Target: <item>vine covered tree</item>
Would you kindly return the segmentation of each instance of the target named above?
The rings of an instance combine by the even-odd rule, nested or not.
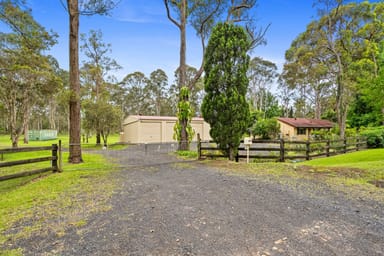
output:
[[[194,135],[194,130],[193,130],[191,125],[193,110],[189,101],[179,101],[177,111],[177,119],[176,123],[174,127],[174,139],[175,139],[180,143],[184,143],[187,145],[189,145]],[[189,93],[188,87],[182,87],[180,91],[180,96],[183,97],[189,97],[190,91]],[[182,142],[183,138],[181,135],[183,131],[182,127],[186,127],[187,135],[188,135],[187,140],[186,142]]]
[[[213,27],[219,22],[226,19],[227,22],[237,23],[243,25],[250,39],[250,48],[254,48],[258,45],[265,43],[264,36],[266,30],[261,29],[257,31],[253,18],[250,12],[256,5],[256,0],[177,0],[163,0],[166,8],[168,19],[180,30],[180,62],[178,70],[178,90],[180,91],[182,87],[187,86],[190,92],[193,92],[197,82],[198,82],[204,70],[204,58],[202,58],[202,62],[193,79],[187,82],[187,68],[186,53],[187,45],[186,41],[187,27],[188,22],[193,27],[201,41],[203,54],[205,54],[206,46],[206,41],[211,34]],[[186,150],[189,146],[186,142],[188,141],[187,124],[186,120],[179,120],[183,125],[181,128],[181,135],[182,139],[179,145],[179,150]],[[179,92],[179,101],[189,102],[190,98],[182,97]]]
[[[202,107],[202,112],[204,119],[211,125],[210,135],[219,146],[221,150],[226,151],[230,160],[234,160],[241,138],[249,126],[250,117],[249,106],[246,100],[246,96],[248,84],[247,72],[250,60],[247,52],[250,46],[250,41],[248,36],[243,28],[229,23],[219,23],[214,29],[208,44],[205,56],[205,63],[204,68],[206,75],[204,83],[206,95],[203,100]]]

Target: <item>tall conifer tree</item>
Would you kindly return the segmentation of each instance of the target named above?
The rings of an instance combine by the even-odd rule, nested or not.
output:
[[[218,144],[221,149],[227,151],[230,160],[234,160],[242,136],[246,131],[249,125],[249,107],[245,97],[246,95],[248,84],[247,72],[249,64],[249,57],[247,54],[251,44],[248,36],[243,28],[229,23],[219,23],[214,29],[210,38],[206,52],[204,69],[206,73],[205,82],[205,87],[206,95],[204,98],[202,106],[202,113],[204,118],[211,126],[210,135]]]

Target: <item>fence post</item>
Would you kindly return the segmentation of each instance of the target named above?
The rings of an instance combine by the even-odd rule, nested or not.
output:
[[[306,142],[306,160],[310,160],[310,142],[308,139]]]
[[[329,157],[330,155],[330,140],[328,139],[326,143],[326,156]]]
[[[356,140],[356,151],[359,151],[359,138],[357,135]]]
[[[345,136],[343,142],[344,143],[343,148],[344,153],[348,152],[347,151],[347,139]]]
[[[282,137],[280,140],[280,162],[285,162],[285,145],[284,140]]]
[[[198,160],[201,160],[201,138],[199,133],[197,133],[197,146]]]
[[[63,141],[59,140],[58,153],[59,153],[58,158],[58,171],[61,172],[63,171],[62,166],[62,142]]]
[[[52,144],[52,166],[53,172],[57,172],[58,170],[58,145],[56,144]]]

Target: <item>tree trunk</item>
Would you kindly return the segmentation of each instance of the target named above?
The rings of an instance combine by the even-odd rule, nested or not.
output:
[[[234,161],[235,159],[235,150],[231,145],[229,148],[229,153],[228,151],[229,155],[228,156],[230,161]]]
[[[82,158],[81,149],[81,137],[80,94],[79,66],[79,11],[78,0],[67,0],[69,16],[70,31],[69,36],[69,61],[70,65],[69,70],[70,89],[71,93],[69,103],[69,119],[70,123],[69,134],[69,163],[79,163],[83,162]]]
[[[18,137],[14,137],[12,136],[11,140],[12,138],[12,148],[18,148]]]
[[[101,133],[103,140],[103,145],[106,149],[107,145],[107,141],[109,134],[109,132],[103,133],[105,132],[101,132]]]
[[[29,126],[27,123],[24,128],[24,144],[28,144],[29,142],[29,135],[28,137],[29,130]]]
[[[54,99],[51,98],[50,101],[49,106],[50,104],[49,111],[49,121],[50,129],[56,129],[55,116],[56,111],[57,107],[57,105]]]
[[[322,108],[321,103],[321,98],[320,93],[316,92],[315,99],[315,119],[320,119],[321,117],[321,111],[322,113],[321,108]]]
[[[181,139],[179,143],[179,150],[184,151],[189,150],[188,136],[187,129],[187,120],[183,119],[185,120],[182,120],[181,125],[182,129],[181,130]]]
[[[14,124],[11,123],[10,128],[11,132],[11,136],[12,146],[13,148],[17,148],[18,147],[19,133],[17,130],[16,125],[16,123]]]
[[[344,100],[345,101],[344,96],[345,98],[344,91],[342,75],[340,74],[339,73],[337,80],[336,100],[336,109],[338,125],[340,130],[339,134],[341,138],[344,138],[345,134],[346,116],[346,108]]]
[[[18,129],[17,126],[17,116],[13,116],[12,118],[11,116],[11,121],[10,126],[11,136],[12,146],[13,148],[17,148],[18,147],[18,143],[19,137],[21,133],[21,129]]]
[[[181,15],[180,20],[180,54],[179,77],[179,91],[183,86],[187,86],[186,81],[186,14],[187,16],[186,9],[187,7],[186,0],[182,0],[181,2],[180,11]],[[181,139],[179,143],[179,150],[188,150],[189,148],[188,136],[187,129],[187,124],[188,120],[181,120]],[[189,99],[185,97],[180,97],[179,101],[188,101]]]
[[[96,145],[100,145],[101,143],[101,136],[100,131],[97,131],[96,134]]]
[[[27,99],[25,102],[25,107],[23,115],[23,126],[22,124],[24,135],[24,144],[28,144],[29,142],[29,138],[28,134],[29,128],[30,115],[31,111],[30,103]]]

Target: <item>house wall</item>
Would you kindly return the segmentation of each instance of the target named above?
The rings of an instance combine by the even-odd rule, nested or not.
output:
[[[290,137],[295,136],[295,128],[289,125],[282,122],[278,121],[280,125],[280,132],[284,139],[285,138],[292,138]]]
[[[297,140],[307,140],[308,138],[308,133],[310,132],[308,128],[306,128],[306,134],[300,135],[296,134],[298,133],[298,129],[285,123],[278,121],[280,125],[280,131],[284,139]]]
[[[159,119],[152,118],[147,120],[148,119],[141,119],[136,116],[131,116],[125,119],[123,126],[124,131],[121,137],[123,142],[128,143],[155,143],[172,142],[176,142],[173,138],[174,130],[174,126],[176,122],[176,118],[164,117],[164,119],[159,118]],[[191,125],[195,132],[194,136],[192,140],[197,142],[197,133],[199,133],[202,140],[211,140],[209,133],[210,125],[201,119],[194,120],[192,120]]]
[[[293,140],[308,140],[311,136],[314,130],[328,130],[333,127],[334,124],[332,122],[325,120],[316,119],[296,118],[282,118],[277,118],[280,125],[280,131],[283,138]],[[305,131],[304,135],[301,131]],[[302,128],[296,128],[300,126]]]

